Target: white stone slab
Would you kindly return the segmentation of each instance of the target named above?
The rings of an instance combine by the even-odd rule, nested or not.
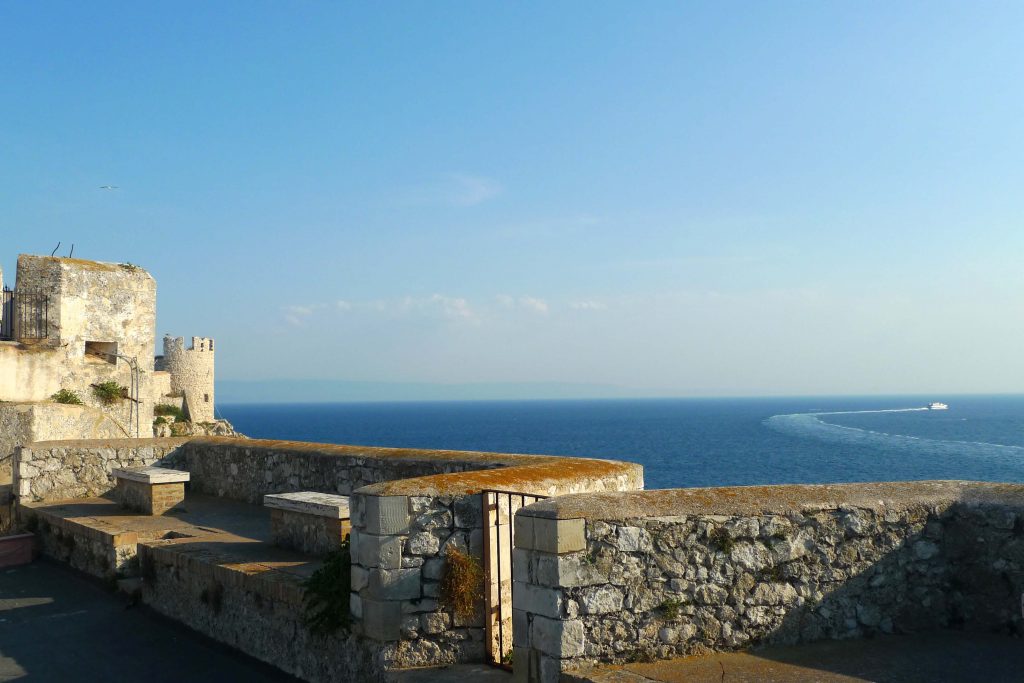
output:
[[[139,468],[131,468],[115,469],[111,471],[115,478],[125,479],[138,482],[150,484],[175,483],[187,482],[190,478],[190,472],[151,466]]]
[[[346,519],[350,518],[349,507],[349,498],[346,496],[316,492],[291,492],[293,493],[266,494],[263,500],[264,506],[295,512],[338,519]]]

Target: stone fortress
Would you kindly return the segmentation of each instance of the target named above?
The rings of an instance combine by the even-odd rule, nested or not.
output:
[[[12,339],[0,343],[0,410],[0,446],[13,452],[11,495],[0,513],[33,536],[43,554],[107,582],[168,617],[306,681],[397,681],[416,668],[487,664],[511,669],[510,679],[530,682],[647,680],[614,667],[709,653],[840,640],[897,638],[914,633],[997,634],[1016,652],[1024,626],[1024,485],[950,481],[741,487],[644,491],[643,468],[636,463],[575,457],[364,447],[195,435],[148,437],[132,423],[150,424],[155,405],[170,404],[199,421],[213,417],[213,339],[164,338],[164,356],[153,364],[155,283],[135,265],[20,256],[17,287],[26,310],[15,312]],[[122,383],[129,397],[110,404],[91,397],[90,386],[107,381]],[[84,405],[57,404],[51,398],[60,388],[80,393]],[[310,604],[319,605],[330,628],[310,618]],[[461,680],[475,680],[473,669],[455,670]],[[49,307],[38,307],[41,290]]]
[[[9,475],[14,446],[35,441],[92,438],[136,438],[153,436],[154,408],[159,405],[176,406],[193,423],[215,425],[213,339],[193,338],[193,349],[185,350],[181,339],[164,339],[164,357],[155,357],[156,285],[154,278],[140,266],[56,257],[18,255],[15,289],[4,289],[0,272],[0,290],[4,290],[0,319],[0,476]],[[123,389],[123,395],[104,397],[96,387],[104,386]],[[224,424],[210,431],[229,432]],[[55,398],[63,391],[63,403]]]

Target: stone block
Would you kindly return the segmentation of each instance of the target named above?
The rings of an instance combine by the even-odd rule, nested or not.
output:
[[[513,668],[513,683],[530,683],[530,664],[531,652],[529,648],[525,647],[513,647],[513,660],[516,664]]]
[[[367,637],[381,641],[394,641],[399,640],[402,617],[401,603],[394,601],[383,601],[367,598],[362,598],[361,603],[363,634]]]
[[[531,646],[543,653],[560,659],[581,656],[584,650],[584,629],[582,620],[564,620],[549,619],[542,616],[535,616],[532,621],[530,637]]]
[[[352,592],[358,592],[367,586],[369,574],[368,570],[358,565],[351,565],[350,584],[350,588]]]
[[[539,584],[548,586],[571,587],[587,586],[608,583],[608,578],[584,554],[570,555],[557,555],[537,553],[534,566],[535,574],[534,581]]]
[[[514,523],[514,532],[513,536],[515,547],[523,549],[534,549],[534,517],[526,516],[520,513],[515,516]]]
[[[395,535],[408,533],[410,520],[408,496],[364,496],[365,514],[365,528],[367,533],[379,535]]]
[[[512,574],[513,580],[528,583],[530,582],[530,566],[532,555],[530,551],[520,548],[513,548],[511,558],[512,566]]]
[[[453,506],[454,512],[454,523],[457,528],[482,528],[482,524],[481,495],[477,495],[465,496],[456,499]]]
[[[512,609],[513,643],[516,646],[525,647],[529,645],[530,629],[528,613],[522,610]]]
[[[387,600],[406,600],[417,599],[421,597],[421,573],[419,568],[411,568],[407,569],[369,569],[367,592],[368,597]]]
[[[437,554],[440,546],[438,537],[429,532],[421,532],[410,535],[406,549],[409,554],[421,556],[432,556]]]
[[[513,608],[536,614],[558,619],[561,615],[561,611],[564,599],[561,591],[556,589],[541,587],[516,581],[513,587]]]
[[[360,596],[354,593],[350,595],[350,613],[353,618],[358,620],[362,618],[362,601]]]
[[[586,589],[582,592],[579,599],[580,611],[584,614],[605,614],[618,612],[622,610],[624,598],[620,590],[612,586],[600,586]]]
[[[533,518],[533,548],[544,552],[560,554],[581,551],[586,549],[585,529],[585,519],[561,519]]]
[[[397,569],[401,567],[402,551],[402,537],[396,536],[382,536],[359,533],[358,538],[358,564],[368,568]]]

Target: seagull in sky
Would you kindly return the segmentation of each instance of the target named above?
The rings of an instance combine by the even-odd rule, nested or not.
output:
[[[100,189],[109,190],[114,190],[119,189],[119,186],[105,185],[104,186],[100,186],[99,190]]]

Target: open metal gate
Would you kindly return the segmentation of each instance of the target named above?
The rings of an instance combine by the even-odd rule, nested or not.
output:
[[[528,493],[493,490],[484,490],[481,494],[483,529],[483,561],[485,576],[485,639],[488,663],[511,669],[512,637],[512,550],[514,546],[514,514],[521,508],[547,497]]]

